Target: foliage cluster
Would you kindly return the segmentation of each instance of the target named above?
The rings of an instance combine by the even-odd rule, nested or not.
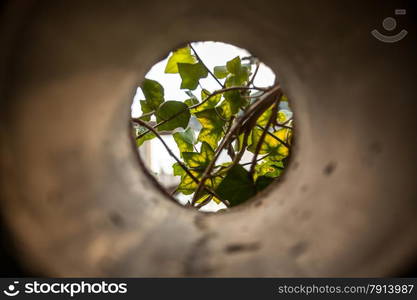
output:
[[[174,192],[193,196],[188,206],[200,208],[212,200],[218,203],[223,203],[228,207],[235,206],[247,200],[266,187],[280,176],[287,163],[291,143],[293,119],[280,108],[288,100],[277,83],[270,87],[258,87],[253,84],[260,65],[259,59],[252,57],[236,57],[222,65],[214,67],[213,71],[209,70],[190,44],[173,52],[169,58],[164,73],[177,74],[181,77],[181,87],[190,98],[184,101],[165,100],[163,86],[155,80],[144,79],[141,86],[145,99],[140,101],[142,116],[131,119],[135,124],[136,143],[139,148],[145,141],[156,138],[161,140],[169,153],[177,162],[172,166],[174,175],[182,179]],[[201,95],[195,95],[193,91],[200,85],[200,80],[210,75],[219,85],[219,90],[211,91],[202,88]],[[160,136],[161,131],[171,131],[180,152],[180,157],[176,157]],[[215,164],[221,153],[226,153],[230,158],[230,162]],[[246,151],[252,153],[250,162],[243,163],[242,158]],[[190,124],[199,124],[198,128]]]

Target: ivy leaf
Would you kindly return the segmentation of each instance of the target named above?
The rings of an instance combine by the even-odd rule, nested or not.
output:
[[[274,180],[273,178],[265,176],[259,176],[256,181],[255,186],[257,192],[259,192],[263,190],[273,182]]]
[[[161,105],[157,111],[156,115],[158,123],[166,120],[170,120],[165,123],[159,126],[158,129],[160,131],[166,131],[173,130],[179,127],[181,127],[185,129],[188,125],[190,117],[191,116],[188,107],[185,103],[178,101],[166,101]]]
[[[148,132],[140,138],[138,139],[136,139],[136,146],[139,147],[145,142],[145,141],[150,140],[156,137],[154,133],[150,132]],[[138,126],[136,129],[136,136],[138,136],[149,130],[147,128],[142,126]]]
[[[192,64],[188,63],[178,63],[178,68],[180,75],[182,79],[181,87],[179,88],[184,89],[194,90],[197,88],[199,80],[203,78],[207,77],[208,73],[207,69],[205,68],[203,64],[199,62],[199,63]]]
[[[264,162],[255,166],[255,177],[259,177],[264,176],[264,177],[275,178],[280,176],[284,167],[283,162],[281,161],[274,161],[268,160]]]
[[[193,193],[196,189],[198,185],[197,184],[185,171],[181,178],[181,181],[177,189],[177,191],[182,193],[185,195],[189,195]],[[199,172],[190,169],[190,173],[199,180],[201,179],[202,174]]]
[[[141,88],[146,100],[145,99],[146,103],[147,109],[155,110],[155,112],[160,105],[160,104],[164,102],[164,90],[162,86],[157,81],[148,79],[147,80],[146,77],[142,83]]]
[[[279,154],[284,159],[289,153],[288,148],[282,144],[276,139],[269,134],[266,134],[264,140],[260,149],[259,154],[265,154],[270,153],[274,155]],[[262,134],[263,130],[256,128],[252,129],[252,141],[248,149],[250,151],[254,153],[256,151],[257,145],[259,141]],[[291,130],[285,128],[277,131],[273,133],[271,133],[283,141],[287,141],[287,136]]]
[[[239,56],[236,57],[226,63],[226,65],[228,72],[233,73],[231,74],[236,74],[240,73],[241,69],[241,61]]]
[[[242,66],[241,61],[239,56],[238,56],[233,59],[229,61],[228,61],[226,65],[227,69],[231,74],[226,80],[225,85],[227,87],[244,85],[249,79],[249,74],[250,72],[249,67],[245,66],[246,65]]]
[[[165,70],[165,73],[178,73],[178,63],[188,63],[193,64],[197,62],[196,58],[191,54],[191,50],[189,46],[186,46],[186,47],[178,49],[179,50],[174,51],[168,60]]]
[[[286,122],[287,120],[288,119],[286,114],[284,113],[286,112],[280,111],[278,113],[277,120],[278,124],[282,124]]]
[[[183,152],[182,155],[187,165],[191,168],[196,169],[200,171],[203,171],[214,157],[214,152],[212,148],[208,143],[204,142],[203,142],[201,146],[201,150],[200,153],[196,152]]]
[[[186,174],[186,172],[181,166],[178,162],[177,162],[172,165],[173,171],[174,176],[182,176]]]
[[[273,106],[270,107],[262,113],[262,115],[258,118],[257,123],[259,125],[265,127],[269,120],[273,109]],[[287,119],[287,118],[286,114],[282,111],[278,111],[277,117],[276,120],[277,123],[280,124],[284,123]]]
[[[229,91],[224,93],[224,97],[225,99],[221,104],[219,108],[221,111],[223,117],[229,120],[231,116],[237,114],[240,108],[241,108],[245,106],[249,103],[249,100],[243,97],[242,98],[241,92],[237,90],[232,90],[234,91]]]
[[[225,123],[217,114],[216,109],[209,109],[195,114],[197,118],[202,126],[197,140],[202,142],[206,142],[214,149],[216,149],[218,141],[220,140],[223,134],[223,127]]]
[[[181,157],[183,152],[192,152],[195,142],[196,142],[194,134],[194,130],[190,128],[189,128],[183,132],[178,132],[173,134],[174,139],[180,151]]]
[[[195,203],[198,204],[202,203],[204,201],[211,196],[209,194],[205,194],[205,195],[199,198]]]
[[[226,66],[218,66],[214,67],[214,75],[219,79],[221,79],[226,78],[229,73]]]
[[[184,103],[189,107],[199,103],[198,99],[194,98],[191,98],[184,101]]]
[[[150,106],[146,100],[140,100],[140,103],[142,112],[142,116],[140,118],[141,120],[148,121],[151,119],[151,114],[150,113],[154,111],[151,106]]]
[[[244,202],[256,194],[255,186],[248,171],[240,165],[236,165],[229,170],[226,176],[219,185],[216,190],[216,192],[223,200],[228,200],[231,206],[235,206],[239,204]]]
[[[191,107],[190,106],[200,103],[199,102],[197,98],[191,91],[188,90],[184,92],[191,98],[186,100],[184,102],[187,106]]]
[[[195,114],[197,112],[203,111],[205,110],[214,108],[218,103],[221,99],[222,95],[221,93],[219,94],[217,94],[211,97],[205,102],[192,110],[191,112]],[[204,89],[201,92],[201,97],[202,101],[203,101],[208,98],[211,94],[208,90]]]

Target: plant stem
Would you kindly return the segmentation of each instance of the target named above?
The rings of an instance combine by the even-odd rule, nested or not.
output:
[[[171,150],[162,138],[156,131],[153,127],[149,125],[145,122],[141,120],[137,120],[134,122],[138,122],[141,126],[143,126],[147,128],[156,135],[156,136],[161,142],[166,149],[170,156],[174,158],[176,161],[187,174],[195,183],[199,184],[201,183],[190,171],[183,163],[182,161],[178,159],[174,153]],[[209,188],[205,186],[204,187],[204,188],[207,192],[220,199],[221,198],[216,195],[216,193]]]
[[[244,128],[243,124],[246,120],[246,123],[253,123],[252,117],[253,119],[255,116],[255,122],[261,114],[269,107],[272,102],[276,101],[278,94],[280,99],[282,95],[282,92],[279,85],[277,85],[269,90],[268,92],[261,96],[259,100],[253,103],[247,110],[245,114],[235,120],[235,123],[231,127],[227,133],[223,138],[215,153],[213,158],[208,165],[205,170],[200,181],[193,198],[192,203],[193,204],[198,200],[197,196],[203,187],[204,183],[210,175],[215,163],[220,155],[222,150],[227,146],[230,140],[234,135],[236,131],[241,130]]]
[[[254,89],[259,90],[266,91],[269,89],[267,88],[256,88],[243,86],[239,86],[237,87],[231,87],[218,90],[215,91],[209,95],[201,102],[186,108],[186,109],[180,111],[169,118],[160,122],[153,126],[154,129],[166,123],[185,112],[188,110],[196,108],[208,101],[210,98],[218,94],[233,90],[245,90]],[[150,131],[148,128],[148,130],[137,136],[136,139],[139,139],[148,133]],[[141,118],[132,118],[132,121],[136,122],[136,121],[140,119]]]
[[[223,89],[224,87],[223,85],[218,79],[204,63],[196,51],[191,44],[190,42],[189,45],[189,46],[193,51],[195,55],[198,60],[205,68],[208,72],[216,81]]]
[[[248,87],[253,84],[255,78],[258,72],[260,66],[260,62],[261,61],[257,60],[256,67],[255,71],[252,77],[248,83],[247,85]]]
[[[196,209],[200,209],[201,208],[207,204],[212,200],[213,196],[211,195],[207,197],[204,201],[200,203],[196,206],[195,205]]]
[[[290,145],[286,142],[280,139],[280,138],[273,134],[269,132],[266,133],[271,136],[273,138],[280,142],[282,144],[289,149],[290,147]],[[265,128],[264,127],[260,125],[255,125],[259,128],[263,130],[265,130]]]
[[[276,102],[273,107],[272,110],[271,115],[262,133],[256,146],[249,173],[252,178],[255,171],[255,167],[257,162],[257,157],[260,151],[265,138],[270,126],[271,126],[274,120],[277,116],[278,110],[278,102]]]
[[[270,155],[270,153],[269,153],[265,155],[264,156],[257,159],[256,162],[258,162],[264,159]],[[249,165],[253,163],[252,162],[249,162],[241,164],[243,166]]]

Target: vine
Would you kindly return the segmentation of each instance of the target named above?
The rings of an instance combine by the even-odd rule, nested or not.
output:
[[[178,74],[181,78],[181,87],[189,97],[186,101],[166,101],[164,97],[164,88],[158,81],[144,78],[141,86],[145,99],[140,101],[142,115],[138,118],[132,118],[135,128],[136,145],[140,148],[145,141],[156,138],[160,140],[167,151],[176,161],[172,166],[174,175],[182,178],[172,195],[179,193],[193,196],[186,205],[198,209],[212,201],[231,207],[244,202],[269,185],[280,176],[287,164],[291,143],[293,124],[293,119],[280,109],[281,104],[288,101],[278,83],[268,87],[258,87],[253,84],[260,66],[260,61],[254,57],[241,58],[237,56],[223,65],[214,67],[213,72],[208,68],[191,44],[172,52],[165,68],[165,73]],[[209,76],[219,84],[219,89],[211,92],[203,88],[199,98],[192,92],[201,86],[200,80]],[[163,131],[172,133],[180,153],[180,158],[175,155],[161,137]],[[216,164],[221,153],[227,153],[231,162]],[[246,152],[252,153],[251,162],[241,162]],[[198,121],[201,128],[192,127],[190,120]]]

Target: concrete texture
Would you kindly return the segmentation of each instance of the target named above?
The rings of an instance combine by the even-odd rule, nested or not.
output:
[[[9,4],[3,20],[1,63],[1,145],[0,166],[2,213],[13,241],[14,253],[26,268],[35,273],[53,276],[382,276],[397,275],[407,269],[417,256],[416,115],[416,27],[412,20],[415,11],[407,2],[359,4],[347,1],[190,1],[58,1],[54,0]],[[225,213],[208,215],[185,209],[171,202],[141,170],[135,147],[129,133],[130,102],[138,85],[148,69],[171,49],[186,41],[218,40],[246,48],[274,69],[293,104],[296,118],[295,144],[291,164],[282,181],[247,203]],[[411,33],[396,45],[383,43],[370,36],[371,29],[381,29],[382,19],[393,15],[394,8],[408,8],[409,15],[399,17],[399,25]]]

